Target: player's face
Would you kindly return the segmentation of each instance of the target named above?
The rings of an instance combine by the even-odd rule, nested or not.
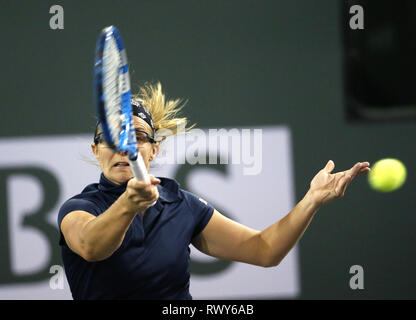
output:
[[[118,153],[115,152],[103,142],[96,145],[92,143],[92,149],[100,164],[100,166],[105,177],[114,183],[121,184],[132,178],[133,174],[130,168],[129,163],[128,154],[120,152]],[[134,124],[138,138],[138,144],[139,150],[148,171],[150,161],[152,161],[158,152],[158,143],[152,143],[146,139],[146,135],[142,132],[147,132],[150,136],[153,136],[150,126],[143,120],[135,116],[133,118]]]

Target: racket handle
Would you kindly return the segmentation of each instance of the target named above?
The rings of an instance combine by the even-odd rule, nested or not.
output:
[[[130,165],[133,172],[134,176],[137,180],[143,180],[147,182],[150,182],[149,176],[148,176],[146,167],[145,166],[143,159],[139,153],[136,160],[130,160]]]
[[[150,179],[147,173],[147,170],[142,157],[139,152],[136,160],[130,160],[130,165],[134,175],[135,179],[139,180],[143,180],[149,183],[150,183]],[[156,202],[155,200],[155,202],[150,205],[153,206]]]

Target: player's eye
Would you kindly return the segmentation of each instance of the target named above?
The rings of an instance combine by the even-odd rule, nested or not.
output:
[[[148,139],[146,135],[142,133],[136,133],[136,136],[137,142],[141,143],[145,143],[148,142]]]
[[[139,144],[143,144],[149,142],[153,143],[155,139],[146,132],[140,130],[136,130],[136,139]]]

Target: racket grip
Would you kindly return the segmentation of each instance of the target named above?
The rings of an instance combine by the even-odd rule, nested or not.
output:
[[[130,160],[130,165],[133,172],[134,176],[137,180],[145,180],[146,182],[150,182],[149,176],[148,176],[146,167],[145,166],[143,159],[139,153],[136,160]]]
[[[139,180],[143,180],[149,183],[150,183],[150,179],[147,173],[147,170],[142,157],[138,152],[137,160],[130,160],[130,165],[134,175],[135,179]],[[155,202],[150,205],[153,206],[156,202],[155,200]]]

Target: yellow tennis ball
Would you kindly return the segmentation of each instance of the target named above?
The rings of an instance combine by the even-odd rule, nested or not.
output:
[[[387,159],[382,159],[376,162],[371,169],[368,175],[368,180],[371,187],[377,191],[382,192],[390,192],[395,190],[401,187],[405,182],[407,173],[406,168],[402,162],[396,159],[390,158],[385,158]]]

